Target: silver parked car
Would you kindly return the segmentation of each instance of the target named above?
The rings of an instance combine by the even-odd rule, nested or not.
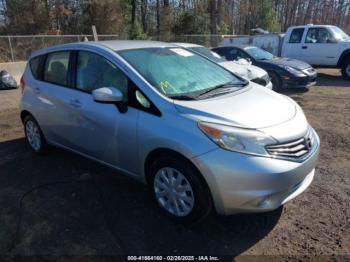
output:
[[[272,83],[269,76],[267,72],[261,68],[253,65],[248,60],[242,59],[238,61],[229,61],[225,59],[227,58],[222,57],[208,48],[200,45],[189,43],[173,43],[182,47],[190,50],[198,54],[202,55],[226,68],[228,70],[235,74],[240,76],[245,79],[256,83],[267,88],[272,89],[273,87]]]
[[[279,207],[304,191],[312,182],[319,149],[319,138],[306,119],[302,110],[292,99],[247,81],[209,60],[191,51],[169,43],[145,41],[105,41],[67,44],[37,51],[32,54],[21,81],[23,92],[21,104],[21,115],[28,144],[35,152],[42,153],[48,144],[69,150],[116,169],[149,185],[155,200],[164,212],[174,219],[184,222],[192,222],[204,217],[213,209],[222,214],[268,211]]]

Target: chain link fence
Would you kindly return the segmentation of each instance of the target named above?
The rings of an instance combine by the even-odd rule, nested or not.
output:
[[[0,36],[0,62],[7,62],[24,61],[28,58],[32,51],[52,46],[59,44],[84,41],[85,37],[90,41],[94,40],[92,35],[22,35],[20,36]],[[99,40],[111,40],[118,39],[118,35],[98,35]]]
[[[191,35],[182,35],[174,36],[174,42],[192,43],[202,45],[208,47],[217,47],[227,35],[223,35],[205,34],[193,34]]]
[[[48,47],[59,44],[84,41],[86,37],[89,41],[93,41],[93,35],[22,35],[20,36],[0,36],[0,63],[22,61],[26,61],[30,55],[32,51]],[[177,36],[172,36],[166,40],[172,42],[182,42],[200,44],[209,47],[215,47],[223,40],[224,36],[222,35],[179,35]],[[109,40],[126,39],[117,35],[98,35],[99,41]],[[151,40],[157,40],[157,37],[151,37]],[[160,38],[160,40],[165,40],[165,39]]]

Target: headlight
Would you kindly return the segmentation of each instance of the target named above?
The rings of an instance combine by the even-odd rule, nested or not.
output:
[[[270,154],[265,150],[265,146],[269,144],[273,144],[277,142],[276,140],[262,132],[256,130],[239,128],[218,124],[203,122],[199,122],[198,125],[202,132],[210,139],[219,146],[224,149],[237,152],[256,155],[261,155],[266,156]]]
[[[303,72],[289,66],[284,66],[284,70],[285,69],[292,74],[296,76],[300,76],[301,77],[306,76]]]

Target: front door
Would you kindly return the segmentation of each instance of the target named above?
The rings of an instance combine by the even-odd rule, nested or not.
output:
[[[303,44],[302,41],[305,29],[306,28],[296,28],[294,29],[293,29],[290,35],[289,39],[285,38],[284,41],[282,48],[283,48],[282,52],[282,56],[285,57],[292,58],[296,59],[303,60],[305,59],[301,56],[301,52]]]
[[[127,112],[121,113],[115,104],[107,104],[94,101],[91,92],[96,89],[103,87],[113,87],[119,89],[124,95],[126,104],[128,100],[128,91],[130,82],[127,77],[117,66],[98,54],[86,51],[78,51],[77,56],[75,88],[69,99],[70,112],[69,117],[70,124],[66,126],[65,135],[69,141],[69,147],[74,150],[109,164],[120,167],[122,166],[131,172],[136,167],[137,159],[136,128],[138,113],[137,109],[129,107]],[[126,155],[131,158],[125,166],[121,161]],[[127,144],[127,147],[120,149],[120,144],[124,145]]]

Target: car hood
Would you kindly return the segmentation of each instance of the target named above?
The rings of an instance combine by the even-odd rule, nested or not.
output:
[[[247,65],[236,63],[232,61],[224,61],[226,62],[221,62],[220,65],[224,67],[228,70],[240,76],[245,79],[250,80],[257,78],[261,78],[263,76],[267,74],[266,71],[256,66],[247,64]]]
[[[179,112],[197,120],[229,125],[238,127],[251,128],[265,128],[280,124],[293,118],[296,113],[296,107],[295,102],[275,92],[265,88],[261,88],[257,85],[251,82],[249,86],[238,91],[225,95],[203,100],[188,101],[174,100],[175,107]]]
[[[270,60],[263,60],[258,62],[261,62],[278,65],[281,66],[289,66],[299,70],[303,70],[311,67],[309,64],[299,60],[288,58],[283,58],[277,57],[277,58]]]

